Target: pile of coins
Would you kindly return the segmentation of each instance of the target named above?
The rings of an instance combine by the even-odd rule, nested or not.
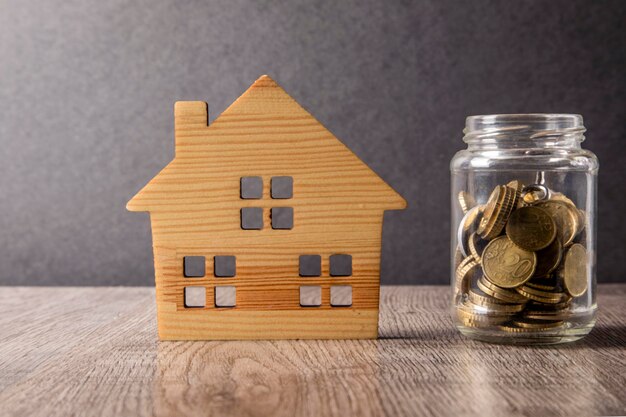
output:
[[[495,328],[514,333],[550,331],[561,328],[569,315],[572,299],[584,295],[588,288],[587,255],[585,247],[585,213],[563,194],[554,192],[540,184],[525,186],[519,181],[512,181],[507,184],[496,186],[485,205],[477,204],[472,195],[462,191],[458,197],[464,216],[458,227],[455,261],[455,296],[458,318],[465,327]]]

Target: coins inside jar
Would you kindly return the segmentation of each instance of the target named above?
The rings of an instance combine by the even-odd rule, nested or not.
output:
[[[512,333],[546,332],[561,328],[571,316],[571,300],[585,295],[589,286],[588,255],[585,247],[586,225],[585,212],[577,208],[573,201],[563,194],[552,190],[541,184],[525,186],[517,179],[506,184],[496,186],[486,202],[466,191],[459,193],[459,203],[465,216],[458,226],[456,257],[456,287],[458,316],[460,323],[468,327],[491,328]]]

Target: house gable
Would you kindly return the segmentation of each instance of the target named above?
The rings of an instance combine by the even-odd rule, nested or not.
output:
[[[406,201],[377,175],[350,150],[268,76],[262,76],[209,126],[206,102],[177,102],[175,106],[176,157],[128,202],[127,210],[156,212],[166,205],[171,211],[173,201],[179,202],[182,209],[185,205],[223,203],[215,196],[224,195],[223,187],[241,177],[258,175],[263,176],[286,175],[293,176],[305,194],[329,205],[342,204],[349,200],[356,207],[386,210],[406,208]]]

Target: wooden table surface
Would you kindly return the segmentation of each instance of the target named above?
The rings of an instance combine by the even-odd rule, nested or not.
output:
[[[573,344],[538,348],[492,345],[466,340],[452,326],[448,313],[447,287],[382,287],[380,340],[348,341],[158,342],[156,336],[154,288],[129,287],[53,288],[31,287],[0,287],[0,416],[183,416],[187,415],[244,416],[310,416],[497,415],[626,415],[626,285],[599,286],[599,321],[590,336]]]

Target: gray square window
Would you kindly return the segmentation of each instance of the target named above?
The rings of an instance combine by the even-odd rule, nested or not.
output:
[[[236,288],[233,286],[215,286],[215,307],[236,307]]]
[[[253,176],[249,177],[241,177],[240,182],[240,197],[243,199],[261,199],[263,192],[263,182],[261,177],[257,176]]]
[[[339,286],[330,286],[330,302],[331,306],[338,307],[346,307],[352,305],[352,287],[348,285],[343,285]]]
[[[271,197],[274,199],[288,199],[293,197],[293,178],[289,176],[276,176],[271,178]]]
[[[258,207],[248,207],[241,209],[241,228],[248,230],[259,230],[263,228],[263,209]]]
[[[184,256],[184,277],[205,277],[205,256]]]
[[[299,258],[299,272],[300,276],[304,277],[321,276],[321,255],[301,255]]]
[[[300,289],[300,305],[306,307],[317,307],[321,305],[321,286],[300,286],[299,291]]]
[[[352,256],[344,254],[336,254],[330,256],[330,275],[334,277],[343,276],[352,276]]]
[[[217,277],[234,277],[236,273],[236,256],[214,256],[214,275]]]
[[[271,223],[273,229],[293,229],[293,215],[294,211],[292,207],[275,207],[271,209]]]
[[[205,307],[206,303],[206,291],[205,287],[197,286],[184,287],[184,303],[185,307],[190,308],[194,308]]]

